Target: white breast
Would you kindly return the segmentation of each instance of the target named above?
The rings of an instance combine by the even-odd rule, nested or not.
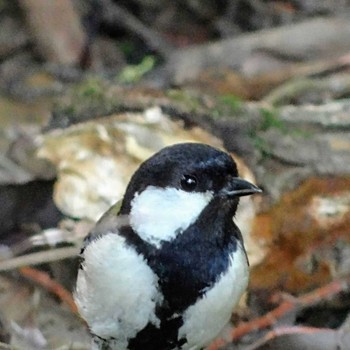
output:
[[[137,254],[133,249],[125,245],[125,239],[117,234],[107,234],[87,245],[84,254],[83,270],[79,271],[75,296],[76,301],[80,314],[87,322],[92,332],[102,338],[117,337],[116,349],[126,349],[128,339],[133,337],[150,321],[159,326],[159,321],[155,315],[155,304],[162,298],[158,292],[158,278],[148,266],[141,255]]]
[[[232,255],[230,259],[231,264],[229,268],[221,277],[214,287],[204,294],[202,298],[186,310],[183,317],[185,322],[179,331],[179,339],[186,337],[188,342],[183,346],[182,350],[195,350],[200,349],[214,339],[222,330],[229,321],[233,308],[238,302],[242,294],[247,289],[249,272],[246,257],[240,244],[238,248]]]

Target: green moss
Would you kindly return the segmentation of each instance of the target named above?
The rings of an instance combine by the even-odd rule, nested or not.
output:
[[[284,134],[292,135],[293,137],[308,138],[312,136],[312,131],[299,128],[291,128],[286,125],[283,121],[279,119],[278,114],[278,110],[275,108],[270,109],[260,108],[260,113],[262,117],[262,121],[259,130],[261,131],[265,131],[272,128],[278,129],[280,131]]]
[[[251,138],[254,148],[258,150],[263,158],[265,158],[271,155],[271,150],[270,146],[266,140],[265,140],[261,134],[262,133],[272,128],[277,129],[284,134],[286,133],[288,129],[283,121],[278,118],[277,110],[273,108],[272,109],[262,108],[259,110],[261,118],[261,121],[257,128],[251,129],[249,132],[249,137]]]
[[[197,97],[192,94],[188,91],[177,89],[173,89],[166,91],[166,95],[171,101],[180,103],[181,104],[187,109],[191,112],[195,112],[199,110],[201,108],[202,104],[200,98]]]
[[[312,136],[312,132],[309,130],[305,130],[300,128],[290,127],[283,121],[278,117],[278,110],[275,108],[262,108],[259,110],[261,118],[260,124],[256,128],[249,131],[249,135],[255,148],[260,151],[263,158],[268,157],[272,153],[268,142],[264,138],[264,132],[273,129],[277,130],[281,134],[280,138],[284,135],[288,135],[292,137],[299,138],[308,138]]]
[[[290,133],[293,137],[305,139],[313,137],[314,133],[310,130],[297,128],[298,129],[293,129]]]
[[[139,64],[135,65],[129,65],[124,68],[118,75],[117,77],[117,81],[121,83],[135,83],[139,81],[145,74],[149,72],[154,68],[156,61],[155,57],[153,56],[145,56],[141,62]]]
[[[217,98],[216,102],[215,107],[212,108],[210,112],[213,118],[217,118],[231,116],[236,116],[242,113],[243,102],[241,98],[235,95],[229,94],[226,95],[222,95]]]
[[[243,102],[241,98],[235,95],[229,94],[225,95],[223,95],[219,97],[219,102],[220,102],[225,106],[229,108],[232,112],[233,113],[239,112],[241,109],[243,105]]]
[[[90,76],[67,91],[67,96],[54,107],[55,115],[59,118],[63,117],[68,120],[70,124],[90,119],[93,117],[106,115],[112,112],[113,110],[120,102],[117,96],[108,93],[110,86],[108,82],[96,76]]]
[[[254,148],[258,150],[263,158],[265,158],[271,155],[271,150],[270,146],[267,141],[256,133],[252,133],[250,136],[254,146]]]
[[[137,49],[134,43],[129,41],[123,41],[118,44],[118,47],[126,57],[128,57],[132,55],[132,53],[136,51]]]
[[[66,107],[65,110],[66,114],[71,115],[77,114],[76,113],[76,109],[74,105],[70,105]]]
[[[84,98],[99,98],[103,97],[105,81],[95,76],[90,76],[80,84],[76,86],[76,87],[73,92],[77,97]]]
[[[93,86],[88,86],[86,87],[84,86],[82,91],[80,93],[82,97],[88,97],[88,98],[92,97],[96,97],[97,94],[100,98],[100,91],[98,90]]]
[[[278,129],[284,133],[287,132],[287,128],[284,122],[279,119],[278,117],[278,113],[276,109],[272,109],[262,108],[261,107],[260,112],[262,119],[262,121],[259,130],[264,131],[268,130],[269,129],[274,128]]]

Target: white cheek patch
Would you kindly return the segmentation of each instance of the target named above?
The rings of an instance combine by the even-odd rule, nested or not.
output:
[[[154,245],[159,248],[162,241],[170,241],[183,231],[190,225],[195,222],[201,212],[209,203],[213,197],[212,192],[188,192],[174,188],[161,188],[153,186],[148,186],[142,193],[136,194],[131,203],[130,222],[132,227],[142,239]]]

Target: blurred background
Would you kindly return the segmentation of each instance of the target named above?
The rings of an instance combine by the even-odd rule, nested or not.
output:
[[[113,204],[121,198],[128,180],[139,164],[163,146],[184,141],[203,142],[227,150],[238,162],[240,175],[258,184],[264,191],[263,195],[243,199],[235,219],[243,233],[251,267],[250,289],[231,318],[233,326],[209,349],[350,349],[350,64],[350,0],[303,1],[241,0],[156,0],[0,0],[0,349],[89,349],[89,336],[85,324],[78,318],[72,297],[81,242],[96,220]]]

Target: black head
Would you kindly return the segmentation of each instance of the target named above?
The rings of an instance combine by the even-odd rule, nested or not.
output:
[[[130,210],[130,203],[136,193],[140,193],[149,186],[153,186],[163,188],[170,187],[189,192],[203,192],[210,191],[215,195],[236,197],[243,195],[251,194],[260,191],[257,187],[243,180],[238,178],[237,166],[232,158],[226,153],[210,146],[204,144],[194,143],[182,143],[164,148],[143,163],[135,173],[131,179],[125,194],[121,210],[121,214],[128,214]]]

